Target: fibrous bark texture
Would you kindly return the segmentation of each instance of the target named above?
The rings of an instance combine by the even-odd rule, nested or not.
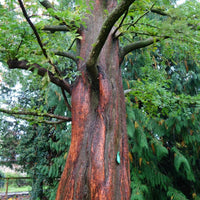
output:
[[[80,56],[84,59],[79,61],[79,69],[81,74],[72,90],[72,137],[71,144],[65,168],[61,178],[57,193],[57,200],[130,200],[130,181],[128,151],[128,141],[126,131],[126,125],[125,102],[122,84],[122,80],[119,65],[119,50],[118,41],[113,39],[111,31],[100,53],[97,65],[98,75],[97,79],[92,78],[87,70],[86,61],[97,36],[103,23],[105,16],[104,10],[106,5],[108,9],[115,8],[115,1],[102,1],[98,0],[94,6],[93,14],[87,21],[87,28],[81,30],[82,39],[80,42]],[[116,162],[117,152],[120,152],[120,163]]]

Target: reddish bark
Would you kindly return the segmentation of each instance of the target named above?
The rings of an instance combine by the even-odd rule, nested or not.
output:
[[[123,200],[130,200],[130,181],[128,151],[128,143],[126,129],[125,102],[122,84],[121,72],[120,71],[119,50],[118,41],[113,39],[111,32],[100,54],[98,64],[98,78],[95,83],[88,73],[85,62],[89,54],[93,44],[104,20],[105,15],[102,0],[98,0],[95,5],[93,18],[91,15],[87,24],[87,29],[81,30],[82,39],[80,43],[80,55],[84,60],[79,60],[79,68],[81,74],[72,91],[72,137],[71,144],[65,168],[61,178],[57,193],[56,200]],[[116,0],[110,0],[107,6],[111,9],[116,4]],[[121,161],[119,165],[116,161],[117,152],[120,152]]]

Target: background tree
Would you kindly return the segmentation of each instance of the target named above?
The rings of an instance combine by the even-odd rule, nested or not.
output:
[[[126,66],[125,69],[130,73],[124,73],[125,77],[125,81],[124,85],[126,89],[127,111],[127,127],[129,138],[131,165],[132,195],[131,199],[167,199],[171,198],[178,199],[198,199],[199,191],[197,185],[199,173],[198,164],[198,157],[197,155],[199,143],[199,93],[193,96],[186,95],[189,91],[184,90],[186,94],[184,92],[174,91],[177,87],[172,78],[169,78],[169,72],[168,65],[162,64],[157,60],[156,65],[160,67],[155,69],[155,52],[149,52],[153,55],[149,57],[149,63],[140,63],[143,60],[142,54],[148,57],[147,51],[144,51],[140,54],[138,54],[137,59],[131,59],[129,63],[133,63],[140,64],[140,69],[135,73],[132,69],[132,64]],[[179,65],[173,65],[174,73],[179,69]],[[195,88],[199,91],[199,85]],[[184,81],[190,82],[189,78]],[[180,83],[181,87],[186,84]],[[195,90],[194,85],[190,88]],[[130,74],[133,79],[130,79]],[[126,78],[128,74],[129,79]]]
[[[18,165],[19,168],[16,170],[21,170],[33,179],[32,185],[31,198],[34,199],[55,199],[57,187],[61,174],[63,170],[70,142],[70,124],[63,124],[63,121],[55,121],[55,119],[45,119],[41,116],[37,117],[38,118],[28,115],[19,115],[16,120],[16,115],[10,117],[1,114],[0,145],[1,145],[0,152],[1,164],[11,167]],[[38,87],[38,78],[28,83],[29,78],[29,74],[24,75],[22,83],[25,83],[24,86],[18,83],[17,92],[14,88],[8,88],[7,87],[11,85],[11,80],[15,80],[12,73],[7,72],[2,81],[9,91],[3,89],[4,93],[0,96],[5,100],[2,101],[4,106],[13,105],[14,108],[11,113],[16,113],[17,106],[15,105],[20,104],[21,110],[23,109],[23,114],[33,113],[41,114],[41,111],[45,109],[50,113],[54,112],[62,114],[62,108],[64,100],[61,96],[61,91],[54,85],[50,84],[47,93],[48,95],[46,100],[44,97],[44,90],[40,91]],[[9,96],[13,97],[15,98],[9,98]],[[48,98],[53,96],[55,98]]]
[[[187,5],[179,8],[167,1],[119,1],[95,1],[93,5],[91,1],[65,2],[61,1],[59,5],[52,5],[47,0],[39,2],[46,10],[38,10],[39,3],[31,2],[24,6],[21,0],[5,4],[1,9],[2,22],[9,21],[9,25],[1,24],[1,35],[5,37],[5,33],[9,32],[1,43],[2,58],[11,70],[17,68],[31,71],[43,77],[43,86],[47,86],[51,82],[60,87],[66,105],[72,114],[72,137],[66,165],[59,185],[56,199],[130,199],[130,193],[129,156],[133,157],[128,152],[128,141],[126,133],[126,125],[125,102],[120,66],[127,54],[134,51],[153,44],[153,51],[157,50],[156,43],[164,40],[168,41],[172,39],[173,44],[184,43],[194,58],[198,52],[197,48],[199,37],[198,29],[199,18],[198,14],[199,2],[193,1]],[[132,121],[134,125],[130,127],[128,122],[128,132],[135,129],[133,153],[137,151],[140,168],[143,160],[148,165],[145,169],[147,174],[157,174],[158,170],[159,160],[168,154],[168,148],[176,156],[174,160],[175,168],[179,173],[183,162],[183,171],[186,175],[188,180],[195,181],[189,164],[177,147],[169,144],[172,138],[168,137],[162,144],[164,136],[157,133],[154,118],[158,110],[166,119],[169,114],[173,117],[178,115],[182,108],[177,105],[172,112],[170,105],[179,102],[172,94],[165,89],[169,87],[166,81],[160,81],[161,87],[158,83],[150,84],[152,77],[161,78],[161,70],[149,79],[150,69],[143,72],[146,76],[142,82],[135,84],[140,92],[131,89],[129,100],[139,107],[138,113],[134,121],[134,114],[132,114]],[[138,178],[132,170],[133,182],[132,186],[133,192],[132,198],[139,198],[134,181],[141,182],[142,194],[157,198],[162,193],[156,190],[150,193],[142,183],[147,180],[153,188],[161,184],[170,183],[169,179],[160,172],[159,177],[154,179]],[[62,120],[69,121],[66,116],[60,117],[44,112],[5,111],[1,108],[1,111],[14,114],[27,115],[32,114],[39,117],[52,117]],[[159,50],[153,57],[155,62],[150,62],[162,70],[157,60],[161,57],[166,62],[165,55]],[[184,102],[185,109],[199,101],[195,98],[185,97],[180,102]],[[176,192],[176,187],[162,187],[163,192],[172,198]],[[171,117],[165,127],[170,133],[171,123]],[[153,154],[147,153],[148,145],[151,145]],[[150,166],[150,158],[159,159]],[[165,103],[160,94],[171,100]],[[146,62],[151,55],[147,52],[144,57]],[[181,129],[182,125],[178,123],[176,129],[178,133]],[[151,100],[149,91],[156,91]],[[141,126],[144,121],[146,123],[151,121],[147,127]],[[71,107],[69,104],[68,95],[72,95],[71,100]],[[171,57],[169,66],[172,71],[173,67]],[[163,120],[159,120],[160,126],[164,126]],[[149,139],[144,135],[149,132]],[[133,112],[129,108],[128,115]],[[159,18],[154,18],[154,15],[159,15]],[[64,109],[62,114],[67,114]],[[7,12],[8,8],[13,12]],[[26,20],[22,19],[22,13]],[[69,63],[66,58],[71,59]],[[173,50],[170,45],[169,50]],[[184,117],[179,118],[178,122]],[[142,156],[144,152],[146,157]]]

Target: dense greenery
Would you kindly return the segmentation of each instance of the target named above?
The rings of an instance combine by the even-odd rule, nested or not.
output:
[[[157,68],[153,63],[155,60],[150,63],[146,63],[140,64],[137,69],[137,73],[133,71],[132,64],[126,66],[125,80],[124,84],[127,92],[126,96],[127,102],[127,127],[129,136],[130,148],[131,169],[132,183],[132,199],[169,199],[170,197],[174,199],[199,199],[199,155],[198,157],[200,139],[199,135],[200,131],[200,98],[198,92],[192,95],[187,95],[192,91],[199,91],[199,84],[194,85],[193,81],[199,83],[199,74],[200,70],[196,64],[188,60],[191,64],[188,72],[181,71],[183,76],[187,77],[187,73],[193,73],[196,69],[196,73],[197,78],[192,76],[187,79],[183,79],[183,82],[179,85],[183,88],[181,91],[176,89],[178,80],[173,80],[173,77],[179,70],[180,65],[173,65],[174,71],[169,71],[168,66],[156,61]],[[135,59],[129,58],[131,63],[138,64],[143,60],[143,56],[151,58],[157,53],[153,52],[146,52],[140,52],[140,56]],[[184,89],[184,85],[188,85],[188,89]],[[133,78],[131,81],[130,76]]]
[[[157,199],[168,200],[200,199],[200,160],[199,156],[200,136],[200,79],[199,22],[200,4],[196,1],[188,1],[184,4],[176,7],[174,1],[166,1],[141,1],[133,4],[123,26],[119,26],[120,33],[123,39],[119,36],[122,44],[126,44],[132,39],[136,41],[144,40],[151,36],[156,37],[153,45],[143,49],[136,50],[125,58],[122,67],[127,114],[127,130],[129,138],[129,152],[131,171],[131,185],[132,193],[131,200],[153,200]],[[59,23],[66,22],[72,20],[76,22],[76,26],[83,24],[81,10],[87,10],[83,3],[78,7],[73,7],[73,1],[63,2],[55,7],[59,12],[52,9],[42,10],[44,16],[48,16],[42,21],[40,15],[33,15],[38,9],[38,3],[30,1],[26,8],[33,19],[50,58],[45,58],[28,24],[24,21],[15,1],[5,1],[5,5],[0,6],[0,59],[3,64],[0,73],[2,77],[0,99],[5,108],[12,111],[23,111],[24,115],[13,114],[14,118],[1,113],[0,130],[0,155],[2,163],[9,165],[16,162],[33,178],[33,186],[32,195],[33,199],[41,198],[55,199],[55,193],[59,179],[63,170],[70,142],[70,136],[71,122],[58,123],[54,118],[47,118],[43,114],[49,113],[62,116],[70,116],[70,112],[66,110],[66,101],[61,90],[49,81],[48,73],[40,80],[35,69],[32,75],[26,71],[22,72],[17,69],[10,71],[6,68],[6,62],[12,58],[29,61],[29,63],[40,63],[49,70],[55,71],[49,62],[57,63],[57,67],[62,72],[61,76],[72,83],[78,74],[74,60],[57,56],[58,52],[64,51],[67,45],[70,52],[74,52],[74,39],[81,39],[76,32],[68,33],[53,31],[49,34],[42,30],[46,22],[57,25],[56,17],[60,19]],[[27,114],[27,112],[36,113],[35,117]],[[64,12],[64,8],[70,5],[70,9]],[[13,86],[20,83],[20,89]],[[57,16],[50,20],[49,15]],[[157,10],[152,10],[155,5]]]
[[[47,197],[54,200],[59,179],[63,170],[70,142],[70,124],[46,125],[34,122],[32,118],[30,123],[23,120],[14,120],[14,118],[5,118],[1,120],[1,155],[2,163],[8,166],[12,167],[12,164],[16,164],[21,166],[21,170],[25,171],[32,179],[32,198],[35,199],[39,198],[41,199]],[[53,98],[47,98],[53,101],[48,101],[48,105],[42,100],[44,99],[39,92],[38,88],[31,83],[30,87],[35,87],[36,91],[32,92],[28,91],[24,92],[22,89],[18,90],[18,96],[14,99],[16,100],[8,102],[12,105],[18,103],[25,109],[31,106],[49,110],[53,109],[57,114],[62,111],[61,107],[63,99],[58,100],[60,97],[58,88],[53,85],[48,89],[48,94],[55,97]]]

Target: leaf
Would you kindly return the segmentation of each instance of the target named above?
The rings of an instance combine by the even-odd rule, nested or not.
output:
[[[76,56],[76,58],[82,60],[83,61],[85,59],[80,56]]]
[[[167,196],[169,197],[173,200],[188,200],[184,194],[182,192],[171,187],[169,187],[167,192]]]
[[[139,126],[138,122],[136,120],[135,122],[135,128],[136,130]]]
[[[131,163],[133,163],[133,157],[130,151],[129,152],[129,158]]]
[[[67,151],[64,155],[64,159],[66,160],[68,153]]]
[[[156,154],[158,158],[158,160],[161,160],[163,157],[168,155],[168,151],[163,145],[160,141],[156,140],[154,144],[155,144]]]
[[[182,154],[180,153],[178,149],[174,148],[172,148],[172,150],[174,153],[174,166],[177,172],[181,172],[180,171],[183,166],[183,169],[185,172],[187,176],[188,181],[189,180],[193,180],[194,181],[195,179],[193,174],[189,163],[187,158]]]
[[[142,157],[140,157],[139,160],[139,165],[141,168],[142,162]]]

